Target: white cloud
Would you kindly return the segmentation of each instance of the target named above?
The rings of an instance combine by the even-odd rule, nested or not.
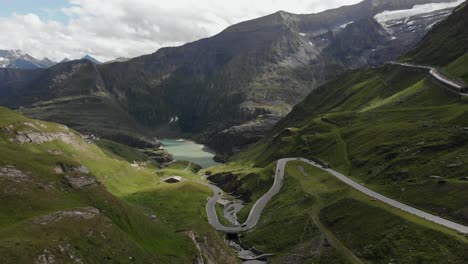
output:
[[[184,0],[70,0],[70,5],[60,10],[71,19],[66,23],[49,20],[44,20],[34,14],[13,14],[9,17],[0,19],[0,49],[21,49],[38,58],[47,57],[57,60],[67,57],[74,59],[90,54],[103,61],[121,57],[133,57],[154,52],[161,47],[178,45],[216,34],[228,26],[242,21],[255,18],[282,10],[294,13],[312,13],[346,4],[355,4],[361,0],[333,0],[329,1],[315,0],[239,0],[235,1],[201,0],[196,1]]]

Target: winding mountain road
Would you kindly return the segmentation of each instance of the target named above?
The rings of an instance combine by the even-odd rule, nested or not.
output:
[[[253,206],[245,223],[240,226],[226,226],[220,223],[216,211],[216,202],[223,197],[223,191],[215,185],[207,184],[214,192],[214,196],[210,198],[206,205],[206,209],[209,223],[217,230],[227,233],[238,233],[250,230],[256,226],[266,205],[272,198],[274,196],[279,193],[283,184],[285,168],[288,161],[301,161],[328,172],[329,173],[348,185],[361,192],[371,197],[384,203],[402,210],[409,213],[446,227],[457,231],[466,234],[468,233],[468,227],[442,218],[425,212],[392,199],[382,195],[367,188],[338,172],[329,168],[324,168],[320,165],[312,161],[302,158],[288,158],[278,160],[277,165],[274,182],[270,190],[261,197]]]
[[[408,63],[393,62],[389,62],[388,64],[397,65],[404,67],[418,69],[424,70],[428,71],[429,74],[439,82],[443,84],[453,88],[459,91],[459,94],[463,96],[467,96],[466,95],[463,90],[466,89],[467,85],[458,81],[450,79],[446,76],[442,75],[437,68],[428,66],[414,64]]]

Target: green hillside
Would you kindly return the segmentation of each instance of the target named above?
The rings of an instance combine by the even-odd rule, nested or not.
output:
[[[240,219],[245,219],[252,205],[271,185],[275,160],[288,157],[301,157],[320,160],[365,186],[387,196],[440,216],[468,226],[468,179],[466,174],[468,159],[468,104],[434,83],[427,74],[396,65],[386,65],[385,67],[351,72],[316,89],[272,130],[268,138],[232,158],[228,164],[210,169],[211,179],[236,195],[243,197],[249,204],[239,213]],[[468,261],[468,244],[465,236],[386,206],[353,190],[326,173],[299,162],[287,166],[285,182],[281,193],[270,202],[257,228],[243,236],[243,242],[266,252],[274,252],[273,262],[310,263],[405,263],[463,263]],[[467,28],[461,26],[466,22],[467,6],[462,6],[448,20],[437,25],[416,49],[403,58],[418,63],[441,66],[447,75],[466,80],[468,63],[465,51],[446,53],[440,45],[457,45],[458,35]],[[450,27],[455,40],[436,41]]]
[[[227,237],[208,224],[206,204],[213,191],[203,184],[206,176],[230,195],[227,199],[239,198],[247,204],[238,214],[239,222],[245,222],[254,203],[272,186],[277,159],[296,157],[319,160],[372,190],[417,208],[464,225],[468,225],[468,103],[442,88],[426,73],[393,64],[372,69],[370,47],[381,47],[380,62],[396,58],[413,41],[393,47],[394,39],[386,35],[384,28],[371,18],[377,13],[429,2],[447,2],[451,0],[367,0],[358,4],[311,15],[295,15],[283,12],[235,25],[215,36],[174,48],[164,48],[155,53],[120,63],[96,65],[86,61],[73,61],[27,74],[20,70],[0,70],[0,103],[16,108],[17,112],[0,107],[0,263],[193,263],[240,263],[239,259],[226,244]],[[337,263],[468,263],[468,236],[397,209],[361,193],[324,171],[300,161],[287,163],[282,190],[267,205],[254,229],[239,235],[239,242],[246,248],[268,254],[269,262],[285,264]],[[399,60],[434,66],[455,79],[468,81],[468,7],[465,3],[446,20],[436,25],[417,47]],[[202,170],[198,165],[182,161],[170,163],[171,156],[159,147],[153,133],[170,136],[183,135],[237,150],[261,138],[268,129],[267,137],[232,157],[228,163]],[[89,138],[63,125],[28,118],[22,114],[66,124],[82,132],[97,134],[107,139]],[[164,179],[179,175],[183,181],[171,184]],[[274,127],[270,119],[288,114]],[[241,143],[238,135],[255,138]],[[309,91],[307,98],[290,110]],[[319,39],[328,43],[318,48]],[[216,204],[219,215],[223,206]],[[349,71],[362,66],[370,68]],[[229,139],[219,136],[224,131]]]
[[[264,193],[271,184],[273,172],[272,165],[278,159],[288,157],[318,158],[373,190],[419,208],[466,225],[468,221],[468,182],[466,176],[466,164],[468,160],[468,134],[464,129],[468,124],[468,105],[431,83],[425,75],[412,72],[398,66],[388,66],[380,69],[353,72],[316,90],[281,122],[269,140],[265,140],[233,158],[229,164],[211,169],[212,179],[222,185],[225,189],[252,201],[239,215],[245,219],[253,202]],[[284,190],[268,205],[267,210],[256,230],[245,235],[243,242],[269,252],[278,252],[277,261],[295,254],[303,254],[304,247],[317,248],[317,243],[323,243],[324,236],[333,249],[318,250],[316,255],[305,255],[305,260],[314,259],[319,263],[326,263],[337,258],[337,254],[351,261],[355,258],[373,263],[387,263],[396,258],[403,263],[419,263],[438,259],[445,263],[459,263],[467,260],[466,254],[456,256],[461,252],[467,252],[467,240],[458,245],[459,235],[384,206],[345,187],[329,175],[311,168],[306,178],[297,167],[304,164],[289,165]],[[432,246],[427,241],[437,241]]]
[[[177,166],[160,169],[158,164],[136,151],[119,144],[119,151],[102,150],[95,144],[89,144],[77,133],[61,125],[28,119],[4,108],[0,108],[0,195],[3,204],[0,210],[0,253],[3,263],[95,263],[191,263],[195,259],[220,259],[227,263],[236,263],[236,259],[225,247],[221,237],[211,229],[206,220],[204,205],[211,192],[207,187],[187,181],[173,186],[159,179],[171,175],[179,175],[189,179],[195,177],[195,171],[184,171]],[[132,166],[126,159],[133,159],[139,162],[139,167]],[[207,238],[192,240],[190,236]],[[105,145],[114,145],[106,140]]]

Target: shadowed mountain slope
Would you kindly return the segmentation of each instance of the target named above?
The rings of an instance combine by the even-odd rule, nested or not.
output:
[[[434,22],[447,16],[447,12],[434,12],[428,17],[415,16],[404,20],[421,26],[409,30],[409,25],[399,22],[390,27],[376,22],[372,17],[386,10],[408,9],[415,5],[436,2],[454,2],[449,0],[377,1],[366,0],[358,4],[309,15],[296,15],[280,11],[271,15],[234,25],[215,36],[177,47],[160,49],[153,54],[118,63],[96,65],[81,61],[63,63],[49,69],[33,72],[38,77],[19,78],[5,77],[7,71],[0,71],[0,78],[8,81],[0,83],[0,90],[8,96],[1,103],[12,108],[23,108],[23,112],[34,117],[65,123],[79,130],[93,130],[106,136],[132,138],[152,135],[165,136],[190,136],[208,144],[220,152],[229,154],[259,139],[281,117],[285,115],[313,89],[351,69],[380,65],[384,62],[396,58],[412,47],[421,38]],[[256,130],[251,136],[238,141],[244,130]],[[269,122],[264,122],[264,115],[272,116]],[[118,113],[118,118],[106,113]],[[215,142],[225,142],[221,146]]]

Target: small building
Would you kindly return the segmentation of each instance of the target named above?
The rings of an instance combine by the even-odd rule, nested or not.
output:
[[[167,183],[177,183],[181,181],[182,181],[182,177],[178,176],[173,176],[168,178],[162,179]]]

